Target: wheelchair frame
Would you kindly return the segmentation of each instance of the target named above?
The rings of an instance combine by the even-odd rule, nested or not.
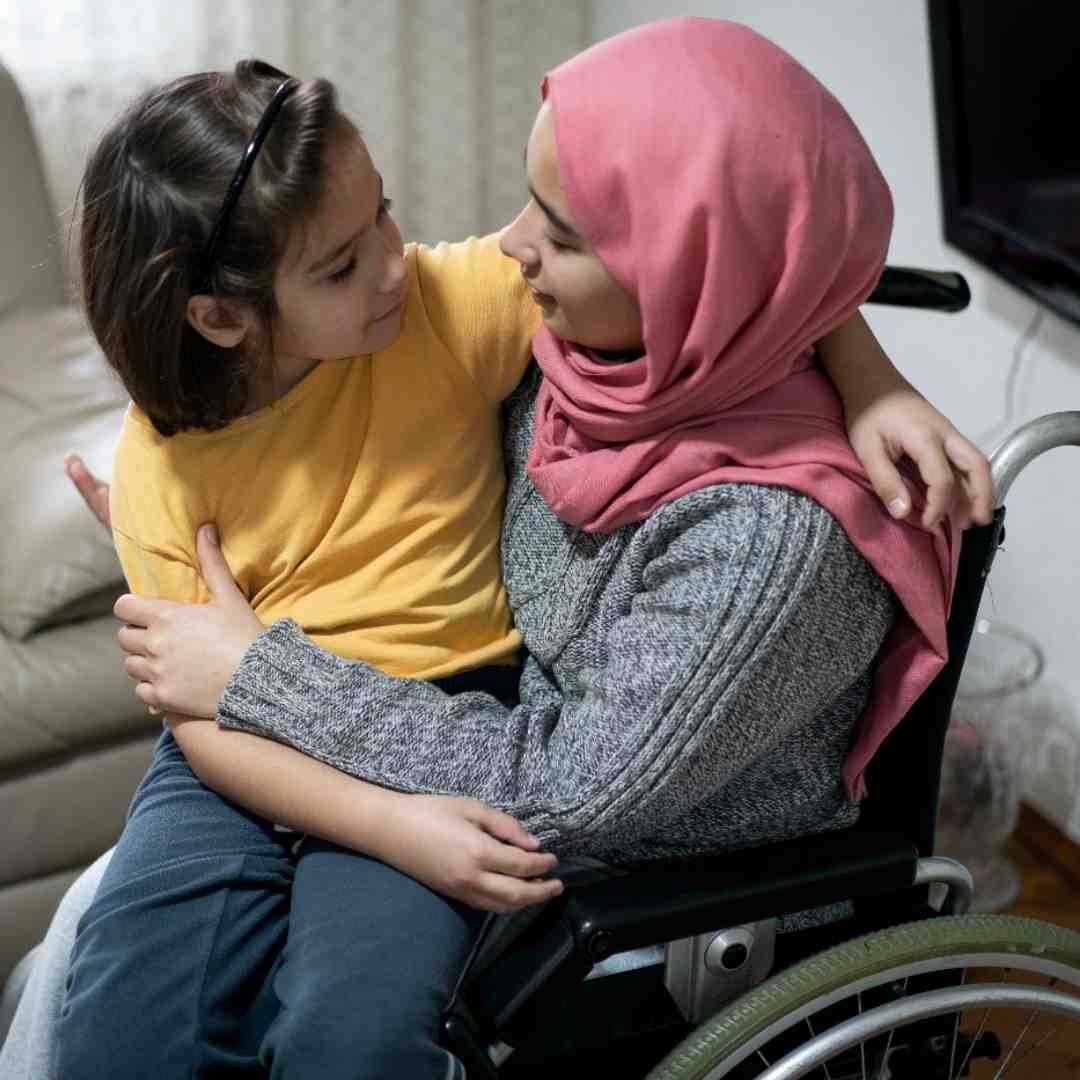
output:
[[[443,1040],[465,1064],[470,1078],[514,1075],[547,1074],[570,1058],[577,1073],[591,1052],[610,1070],[612,1046],[624,1044],[629,1061],[647,1069],[656,1044],[674,1043],[690,1029],[664,987],[661,965],[653,963],[601,979],[587,979],[594,966],[615,954],[716,933],[716,929],[793,913],[853,900],[854,916],[822,927],[777,936],[776,970],[857,934],[940,913],[929,905],[929,886],[938,882],[948,888],[941,914],[964,912],[972,894],[971,876],[959,863],[932,856],[942,757],[950,713],[985,584],[995,553],[1004,540],[1005,496],[1018,472],[1036,456],[1058,445],[1080,445],[1080,411],[1043,417],[1014,432],[992,456],[995,513],[989,525],[970,527],[964,535],[948,631],[949,661],[885,742],[868,768],[868,795],[857,823],[851,828],[730,853],[666,863],[572,888],[550,904],[494,963],[470,964],[443,1019]],[[887,267],[869,302],[958,312],[968,305],[971,293],[961,275]]]

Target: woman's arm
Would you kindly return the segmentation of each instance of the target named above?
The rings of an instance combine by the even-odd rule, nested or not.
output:
[[[551,846],[598,851],[630,843],[691,809],[827,709],[868,670],[894,614],[892,596],[827,513],[809,498],[781,489],[730,486],[703,490],[659,511],[643,528],[652,530],[643,587],[604,638],[590,645],[596,661],[578,675],[588,690],[575,698],[564,697],[554,679],[530,660],[523,677],[521,705],[511,710],[481,692],[448,697],[426,683],[389,677],[366,664],[342,661],[315,647],[289,622],[278,622],[251,646],[221,701],[218,724],[279,739],[348,772],[402,791],[465,794],[503,808]]]
[[[355,779],[283,745],[242,733],[219,731],[213,721],[190,714],[197,704],[182,711],[148,697],[142,680],[135,693],[155,712],[164,705],[173,734],[196,774],[208,787],[266,819],[376,857],[442,893],[484,910],[507,911],[548,899],[562,889],[559,881],[528,881],[550,871],[557,862],[552,855],[538,853],[539,842],[508,816],[470,799],[405,797]],[[226,679],[233,669],[224,659],[230,653],[208,629],[230,625],[241,649],[264,629],[233,580],[217,546],[215,529],[203,526],[195,544],[211,602],[198,606],[127,596],[118,600],[113,612],[125,623],[117,636],[126,652],[125,669],[137,678],[150,675],[153,654],[161,642],[177,637],[195,650],[184,670],[186,692],[201,690],[207,681]],[[201,618],[201,625],[191,625],[190,618]]]
[[[843,400],[849,438],[880,499],[895,517],[904,518],[911,510],[910,494],[894,463],[906,456],[915,462],[928,489],[922,523],[928,529],[939,522],[957,496],[955,481],[958,476],[972,519],[985,525],[992,515],[992,483],[987,458],[910,385],[890,361],[862,316],[858,312],[815,345],[824,369]]]
[[[558,880],[529,881],[553,870],[557,860],[551,853],[538,853],[539,842],[510,817],[473,800],[402,795],[356,779],[299,752],[263,738],[217,730],[212,721],[169,714],[169,724],[192,769],[207,786],[266,819],[380,859],[443,894],[484,910],[509,911],[548,899],[562,891]]]

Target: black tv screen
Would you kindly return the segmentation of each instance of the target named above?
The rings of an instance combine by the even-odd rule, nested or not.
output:
[[[945,234],[946,240],[1062,315],[1080,324],[1080,44],[1075,3],[1055,0],[928,0]]]

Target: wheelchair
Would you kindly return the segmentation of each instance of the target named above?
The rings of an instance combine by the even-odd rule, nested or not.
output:
[[[872,760],[860,819],[848,829],[731,853],[660,864],[566,888],[508,946],[477,949],[443,1018],[442,1040],[465,1063],[469,1079],[594,1074],[673,1080],[844,1078],[888,1080],[994,1076],[1080,1076],[1076,1060],[1059,1073],[1046,1071],[1056,1029],[1044,1025],[1080,1020],[1080,934],[1025,918],[967,915],[973,880],[962,864],[932,855],[940,771],[949,716],[989,568],[1004,537],[1005,496],[1020,470],[1047,449],[1080,443],[1080,411],[1043,416],[1012,433],[991,456],[995,509],[992,522],[965,532],[948,632],[949,662]],[[887,267],[870,301],[954,312],[967,306],[971,293],[960,275]],[[824,925],[777,934],[777,919],[839,903],[847,914]]]
[[[538,911],[512,938],[496,932],[480,939],[442,1021],[442,1041],[464,1062],[469,1078],[610,1075],[658,1080],[788,1080],[809,1076],[823,1080],[933,1080],[939,1078],[1040,1075],[1040,1080],[1079,1075],[1075,1061],[1055,1073],[1045,1066],[1057,1029],[1045,1030],[1045,1017],[1080,1020],[1080,934],[1029,919],[966,915],[973,879],[963,865],[932,855],[940,770],[949,716],[987,575],[1004,535],[1005,497],[1016,476],[1033,458],[1058,445],[1080,445],[1080,411],[1043,416],[1008,436],[991,457],[996,509],[991,523],[965,532],[948,631],[950,660],[870,763],[868,796],[856,825],[847,829],[731,852],[600,875],[575,885]],[[971,294],[961,276],[887,267],[870,301],[955,312],[967,306]],[[778,920],[824,908],[839,918],[778,934]]]

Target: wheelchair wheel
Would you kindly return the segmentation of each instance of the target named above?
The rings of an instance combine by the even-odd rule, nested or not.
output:
[[[1080,934],[1033,920],[999,916],[957,916],[901,925],[857,938],[812,957],[766,980],[696,1029],[648,1075],[648,1080],[791,1080],[803,1076],[821,1080],[951,1080],[958,1077],[1033,1077],[1054,1080],[1080,1075],[1080,1054],[1063,1046],[1063,1036],[1080,1034]]]

